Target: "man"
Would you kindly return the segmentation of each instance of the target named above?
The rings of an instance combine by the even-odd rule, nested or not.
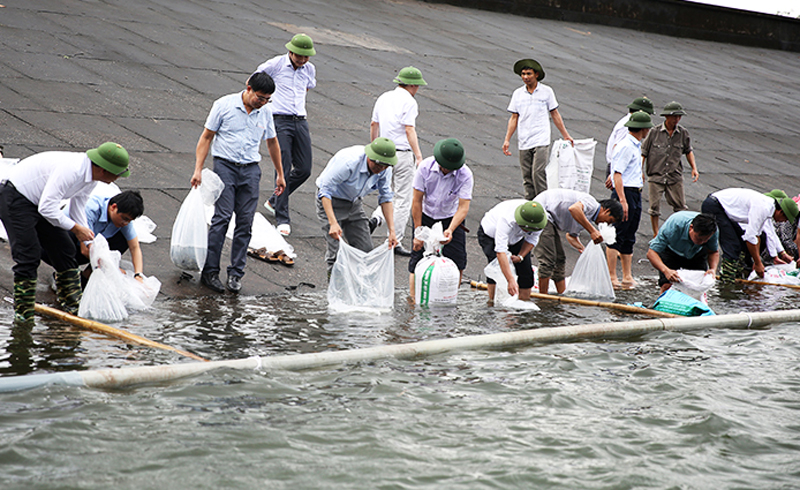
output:
[[[547,223],[547,216],[543,207],[538,202],[515,199],[499,203],[485,214],[478,229],[478,241],[489,263],[496,257],[502,272],[508,283],[508,294],[512,296],[517,295],[520,300],[529,300],[534,281],[530,253],[537,244],[539,237]],[[494,280],[487,278],[489,299],[494,300],[496,284]],[[519,278],[515,280],[509,264],[508,253]]]
[[[285,183],[281,160],[280,146],[275,131],[272,114],[267,105],[275,88],[274,82],[268,74],[259,72],[250,76],[245,90],[222,97],[214,102],[196,147],[196,165],[190,184],[195,188],[202,183],[202,169],[210,149],[213,157],[214,170],[224,183],[224,188],[215,206],[215,211],[208,233],[208,252],[201,276],[201,283],[218,294],[226,291],[219,278],[221,253],[230,219],[236,212],[236,221],[231,248],[231,262],[227,269],[227,289],[235,294],[241,290],[253,219],[257,205],[261,175],[259,146],[262,140],[266,140],[268,151],[276,173],[276,184],[275,193],[279,195],[284,192]]]
[[[759,277],[763,277],[765,268],[760,256],[760,235],[766,231],[767,246],[779,251],[784,250],[774,232],[768,232],[772,227],[770,219],[780,222],[786,221],[795,222],[799,213],[797,204],[790,197],[772,197],[786,194],[781,191],[766,195],[750,189],[730,188],[711,193],[703,202],[701,206],[702,213],[714,215],[719,232],[719,245],[722,250],[719,275],[723,284],[729,284],[741,277],[743,272],[752,268]]]
[[[469,210],[474,183],[472,171],[465,164],[465,152],[460,140],[453,138],[447,138],[436,143],[433,150],[434,156],[424,160],[417,170],[414,180],[414,187],[411,213],[414,229],[421,226],[431,227],[438,221],[442,222],[445,240],[442,250],[442,255],[453,260],[462,275],[467,263],[466,240],[466,232],[462,224]],[[410,275],[410,297],[415,298],[415,267],[423,255],[424,243],[414,237],[412,229],[413,250],[409,262],[408,268]]]
[[[632,254],[641,214],[641,191],[643,183],[641,156],[641,142],[653,126],[650,115],[642,110],[631,114],[625,125],[628,129],[628,134],[616,147],[613,153],[611,168],[614,184],[614,189],[611,197],[620,201],[623,209],[623,220],[614,224],[617,231],[616,243],[606,248],[610,277],[614,286],[629,289],[635,288],[637,284],[632,276]],[[621,282],[617,279],[616,267],[618,255],[621,259],[623,278]]]
[[[378,201],[389,231],[389,249],[397,245],[393,217],[391,182],[392,170],[386,170],[396,165],[398,160],[394,143],[386,138],[378,137],[366,146],[357,145],[340,150],[330,160],[315,182],[318,188],[316,200],[317,216],[321,223],[327,241],[326,262],[329,276],[336,260],[340,239],[344,237],[348,244],[367,253],[373,249],[368,220],[362,205],[362,198],[374,191],[378,190]]]
[[[394,142],[398,153],[397,164],[393,169],[394,208],[396,212],[395,226],[398,244],[395,248],[395,254],[408,257],[411,253],[400,244],[403,239],[410,212],[413,189],[414,172],[422,160],[422,156],[415,127],[415,121],[418,114],[418,105],[415,98],[420,86],[427,85],[419,69],[410,66],[401,69],[394,81],[400,85],[392,91],[386,92],[379,97],[374,105],[370,127],[370,138],[384,137]],[[372,230],[384,222],[385,217],[379,208],[374,212],[370,221],[370,226]]]
[[[539,289],[540,293],[547,293],[549,289],[549,282],[552,277],[559,295],[565,291],[566,257],[560,236],[561,233],[566,233],[567,241],[578,251],[583,252],[584,247],[577,238],[581,230],[587,230],[593,243],[601,243],[603,239],[602,235],[592,223],[614,223],[622,220],[622,207],[618,200],[609,199],[599,202],[587,193],[566,189],[553,189],[544,192],[536,196],[535,201],[542,205],[547,215],[547,224],[541,234],[534,252],[538,263]]]
[[[24,159],[10,169],[6,179],[0,187],[0,217],[7,230],[13,261],[15,323],[28,324],[33,320],[38,267],[42,248],[46,251],[56,271],[57,302],[68,313],[77,314],[82,294],[79,270],[75,259],[76,251],[68,232],[73,233],[79,242],[92,241],[94,232],[88,228],[85,206],[89,196],[98,181],[108,183],[130,175],[128,153],[120,144],[107,142],[84,153],[72,152],[43,152]],[[65,215],[60,208],[62,199],[70,200],[70,215]]]
[[[627,106],[629,112],[622,117],[615,125],[609,137],[606,147],[607,177],[605,184],[606,188],[610,190],[613,189],[613,176],[610,171],[613,152],[616,146],[628,133],[628,128],[624,126],[631,114],[640,110],[645,112],[652,116],[654,113],[654,105],[652,101],[646,97],[639,97]]]
[[[138,190],[126,190],[112,196],[94,194],[90,195],[85,207],[87,226],[96,235],[103,235],[107,241],[110,250],[119,251],[121,255],[130,249],[131,259],[134,269],[134,276],[138,281],[143,282],[143,258],[137,233],[132,221],[141,216],[144,211],[143,198]],[[78,265],[88,264],[90,260],[89,245],[79,242],[73,234],[71,237],[76,250],[75,258]],[[82,273],[83,279],[88,279],[92,272],[92,267],[86,267]],[[42,259],[46,262],[51,264],[47,251],[42,249]]]
[[[665,117],[665,121],[649,133],[642,143],[641,150],[648,182],[649,196],[650,203],[649,210],[653,235],[657,236],[659,225],[661,195],[665,195],[668,204],[672,206],[674,212],[682,211],[687,209],[683,183],[683,168],[681,156],[685,154],[687,160],[690,165],[693,182],[697,181],[699,177],[689,133],[684,127],[678,124],[685,113],[679,103],[673,101],[667,104],[660,115]]]
[[[507,130],[502,148],[505,155],[510,156],[510,140],[515,131],[519,130],[517,136],[520,162],[523,178],[525,199],[530,200],[547,189],[546,168],[548,162],[551,133],[550,126],[550,117],[564,139],[574,144],[573,138],[568,133],[558,109],[558,105],[554,92],[549,86],[539,83],[545,76],[543,68],[537,61],[530,59],[521,59],[514,64],[513,71],[522,78],[524,85],[513,92],[507,111],[511,113],[507,126]]]
[[[285,45],[288,50],[287,54],[275,57],[261,64],[255,71],[266,73],[273,78],[276,88],[271,100],[274,123],[281,151],[281,158],[286,184],[286,191],[280,194],[274,193],[265,204],[266,209],[277,218],[277,231],[286,236],[291,233],[289,206],[289,197],[310,177],[312,169],[312,147],[306,115],[306,93],[316,86],[315,67],[309,60],[316,52],[311,38],[305,34],[297,34]]]
[[[680,211],[671,215],[660,229],[657,235],[650,242],[647,257],[655,269],[659,271],[659,278],[660,294],[669,289],[674,282],[682,282],[676,269],[699,270],[705,270],[707,274],[714,274],[719,263],[719,235],[714,215],[685,211]]]

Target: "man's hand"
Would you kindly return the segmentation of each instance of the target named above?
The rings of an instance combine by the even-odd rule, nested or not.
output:
[[[282,174],[277,176],[279,177],[276,180],[276,184],[274,194],[279,197],[285,190],[286,186],[285,178]]]
[[[200,186],[202,182],[202,169],[199,171],[196,170],[193,174],[190,182],[192,187],[195,188]]]
[[[514,296],[518,294],[519,292],[519,288],[516,280],[513,280],[508,282],[508,286],[507,290],[510,296]]]
[[[699,171],[696,169],[692,169],[691,175],[692,173],[693,182],[697,182],[699,178]]]
[[[509,149],[510,143],[507,139],[506,141],[504,141],[502,148],[503,153],[507,156],[511,156],[512,154]]]
[[[336,240],[340,240],[342,234],[342,230],[338,222],[331,225],[330,225],[328,234],[333,238]]]
[[[614,189],[613,188],[613,181],[612,176],[610,173],[605,182],[605,187],[610,190]]]
[[[595,244],[599,244],[603,242],[603,237],[599,230],[595,229],[594,231],[590,233],[590,236],[592,240]]]
[[[452,235],[452,231],[449,229],[443,230],[443,234],[445,238],[445,240],[439,242],[444,245],[448,243],[452,240],[453,236]]]
[[[94,234],[92,230],[86,227],[76,223],[71,230],[77,238],[79,242],[83,242],[92,241],[94,238]]]
[[[418,251],[422,250],[424,246],[424,242],[418,238],[414,238],[412,244],[412,248],[414,251]]]
[[[674,270],[669,268],[665,268],[667,269],[663,272],[667,280],[668,280],[673,283],[681,282],[681,279],[676,270]]]
[[[764,276],[765,268],[763,264],[759,261],[758,263],[754,265],[754,270],[759,278],[763,278]]]

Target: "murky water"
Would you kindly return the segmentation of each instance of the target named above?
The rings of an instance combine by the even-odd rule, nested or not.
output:
[[[510,352],[477,351],[413,361],[390,360],[299,372],[220,371],[167,384],[114,391],[59,386],[0,395],[0,482],[7,488],[551,488],[800,488],[800,324],[781,324],[758,330],[712,330],[678,334],[665,332],[622,341],[581,342],[531,347]],[[404,295],[398,292],[395,311],[386,315],[328,315],[324,292],[261,298],[207,298],[159,304],[159,309],[133,316],[123,327],[140,335],[214,359],[322,351],[551,326],[612,321],[632,318],[597,308],[540,302],[543,311],[520,313],[486,307],[485,292],[463,289],[456,309],[424,310],[407,307]],[[174,354],[129,346],[41,317],[29,332],[12,328],[6,311],[0,320],[0,375],[185,362]],[[709,301],[718,313],[793,308],[798,293],[776,289],[739,288],[712,294]],[[653,283],[617,301],[642,300]]]

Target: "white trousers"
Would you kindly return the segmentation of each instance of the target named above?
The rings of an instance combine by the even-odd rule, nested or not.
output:
[[[412,151],[397,151],[398,162],[392,169],[393,188],[394,196],[392,201],[393,207],[394,223],[396,236],[398,243],[401,242],[404,236],[410,215],[413,193],[413,184],[416,168],[414,155]],[[379,219],[379,221],[385,222],[381,207],[378,206],[371,216]]]

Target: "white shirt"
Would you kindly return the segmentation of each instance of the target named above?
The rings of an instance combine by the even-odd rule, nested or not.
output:
[[[772,250],[783,250],[772,225],[771,219],[776,208],[774,199],[754,190],[741,188],[728,188],[711,194],[716,198],[730,219],[742,226],[744,232],[742,240],[756,245],[761,232],[766,232],[768,247]]]
[[[577,237],[584,228],[578,221],[576,221],[569,210],[569,207],[578,202],[583,204],[583,212],[589,221],[595,221],[601,207],[597,200],[587,193],[582,192],[569,189],[549,189],[536,196],[534,200],[543,206],[547,214],[548,220],[559,230]]]
[[[416,118],[418,114],[418,105],[414,97],[404,88],[399,86],[392,91],[385,92],[376,101],[373,110],[371,121],[379,124],[379,136],[388,138],[395,143],[397,150],[411,150],[406,131],[406,126],[414,127]]]
[[[628,129],[625,125],[628,121],[630,116],[629,112],[616,123],[608,140],[606,148],[606,159],[608,164],[611,165],[614,147],[629,133]]]
[[[266,61],[257,67],[256,72],[264,72],[271,76],[275,83],[275,90],[271,99],[271,109],[274,114],[306,116],[306,95],[308,90],[316,87],[316,69],[312,63],[308,62],[296,69],[292,64],[288,53]]]
[[[539,82],[533,93],[529,93],[525,85],[514,91],[507,110],[512,113],[518,114],[517,129],[518,149],[523,150],[550,145],[551,132],[550,121],[550,112],[559,107],[553,90],[548,86]]]
[[[503,201],[495,206],[486,213],[481,221],[481,226],[486,234],[495,239],[495,252],[500,253],[507,253],[509,245],[517,244],[522,239],[534,246],[537,244],[541,231],[527,232],[523,231],[517,223],[515,217],[515,212],[518,207],[528,201],[522,199]]]
[[[23,196],[38,207],[39,214],[54,226],[70,231],[76,223],[88,227],[85,211],[85,207],[89,197],[97,182],[92,180],[92,164],[86,153],[52,151],[40,153],[24,159],[10,169],[7,178]],[[63,199],[70,199],[70,215],[65,214],[60,208]]]
[[[611,165],[611,174],[621,173],[624,188],[629,187],[642,188],[644,183],[643,178],[641,152],[641,142],[628,133],[616,146],[613,155]]]

